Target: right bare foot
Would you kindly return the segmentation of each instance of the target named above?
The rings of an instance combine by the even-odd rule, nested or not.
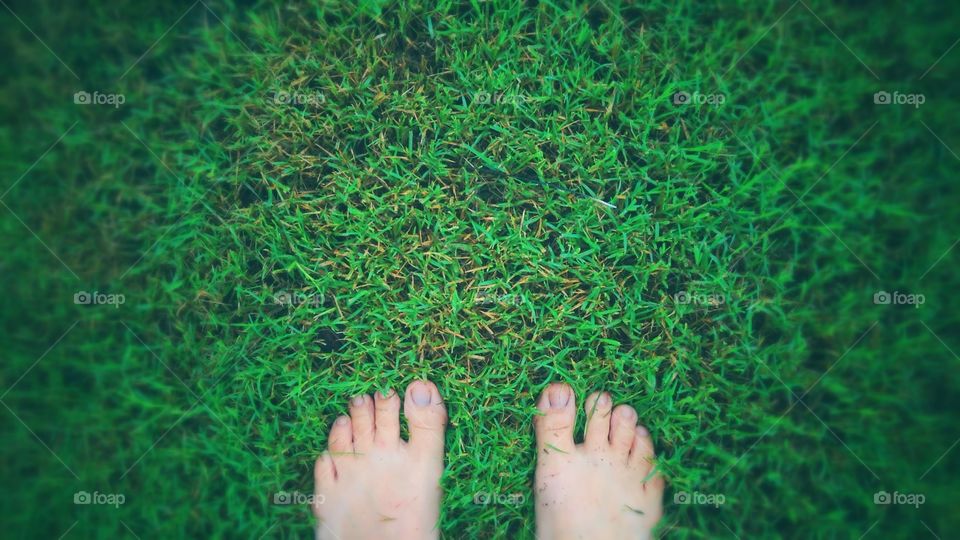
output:
[[[444,428],[448,416],[436,386],[428,381],[414,381],[407,389],[403,407],[410,435],[410,442],[403,441],[400,436],[401,398],[393,391],[374,396],[356,396],[350,402],[350,416],[342,416],[335,421],[329,436],[329,448],[315,464],[316,499],[314,509],[319,521],[317,539],[336,539],[423,540],[437,538],[441,491],[439,482],[443,469]]]
[[[586,401],[587,424],[584,443],[575,445],[573,433],[577,411],[574,391],[566,384],[553,383],[541,395],[538,406],[543,415],[536,417],[537,460],[535,485],[537,536],[542,540],[575,539],[605,540],[648,539],[662,514],[663,479],[659,474],[647,479],[653,467],[654,451],[653,442],[647,429],[637,424],[637,412],[631,407],[623,404],[613,409],[610,395],[605,392],[592,394]]]

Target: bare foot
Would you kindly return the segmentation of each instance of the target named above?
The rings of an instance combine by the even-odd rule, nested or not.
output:
[[[328,450],[315,463],[315,498],[314,511],[319,521],[316,538],[336,540],[364,539],[401,540],[436,539],[439,533],[437,526],[441,494],[439,480],[443,470],[444,431],[447,415],[438,390],[432,382],[416,381],[408,386],[403,404],[410,435],[409,443],[400,438],[400,398],[393,390],[384,395],[354,397],[350,403],[350,416],[341,416],[333,423],[328,440]]]
[[[555,383],[544,390],[537,405],[544,415],[536,417],[537,463],[535,484],[537,535],[541,540],[573,539],[612,540],[651,538],[653,528],[661,517],[664,482],[660,474],[647,478],[653,467],[654,447],[648,430],[637,424],[637,413],[630,406],[620,405],[613,409],[610,394],[594,392],[586,401],[587,424],[584,443],[574,444],[573,431],[577,412],[574,393],[568,385]]]

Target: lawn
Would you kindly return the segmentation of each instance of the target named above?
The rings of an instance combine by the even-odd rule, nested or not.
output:
[[[668,487],[660,534],[668,538],[947,538],[960,524],[955,508],[960,474],[958,272],[960,230],[959,5],[791,1],[759,2],[361,2],[87,2],[71,4],[2,1],[0,42],[5,53],[0,80],[0,269],[3,280],[0,450],[5,538],[311,538],[310,508],[278,500],[312,492],[312,462],[325,447],[328,427],[352,394],[399,387],[424,376],[437,382],[450,410],[441,528],[444,538],[533,538],[534,400],[550,381],[569,381],[581,397],[601,387],[635,408],[654,435]]]

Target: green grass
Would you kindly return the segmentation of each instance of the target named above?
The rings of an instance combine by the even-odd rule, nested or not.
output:
[[[4,51],[0,107],[2,302],[2,504],[10,537],[310,537],[308,507],[274,505],[272,493],[312,490],[311,462],[325,448],[327,428],[352,394],[405,385],[422,376],[437,381],[450,409],[441,529],[447,538],[533,538],[534,399],[549,381],[567,381],[583,396],[600,387],[636,408],[655,436],[668,485],[663,533],[681,538],[946,538],[956,526],[958,360],[957,309],[958,169],[956,7],[773,2],[542,3],[484,2],[317,4],[150,3],[129,1],[98,4],[9,3],[0,13]],[[924,293],[920,308],[873,304],[879,290]],[[82,290],[124,294],[118,307],[74,305],[72,296]],[[122,107],[73,104],[78,90],[125,94]],[[874,492],[924,493],[921,507],[874,505]],[[125,494],[121,507],[73,505],[80,491]],[[923,93],[923,106],[874,105],[874,92]],[[724,495],[722,507],[673,504],[679,492]],[[524,494],[522,505],[475,505],[476,493]],[[724,104],[673,104],[675,93],[724,96]],[[295,295],[296,305],[276,304],[280,293]]]

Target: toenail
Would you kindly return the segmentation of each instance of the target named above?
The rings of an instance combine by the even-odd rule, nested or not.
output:
[[[388,389],[380,392],[381,397],[384,398],[388,398],[392,396],[393,395],[393,391],[392,389]]]
[[[355,406],[360,406],[364,404],[364,398],[361,394],[352,398],[352,404]]]
[[[343,416],[344,417],[340,417],[336,420],[336,424],[341,425],[341,426],[346,424],[348,420],[347,417]]]
[[[415,384],[412,389],[411,394],[414,404],[421,406],[429,405],[431,401],[431,394],[428,388],[422,384]]]
[[[648,437],[651,435],[646,427],[641,425],[642,426],[637,426],[637,434],[642,437]]]
[[[622,419],[628,420],[633,419],[636,415],[635,411],[632,408],[626,407],[620,409],[619,413]]]
[[[603,393],[598,397],[597,404],[600,406],[605,406],[603,407],[610,405],[611,401],[611,398],[609,394]]]
[[[566,407],[569,402],[571,394],[570,389],[565,386],[559,386],[552,388],[548,395],[551,408],[561,408]]]

